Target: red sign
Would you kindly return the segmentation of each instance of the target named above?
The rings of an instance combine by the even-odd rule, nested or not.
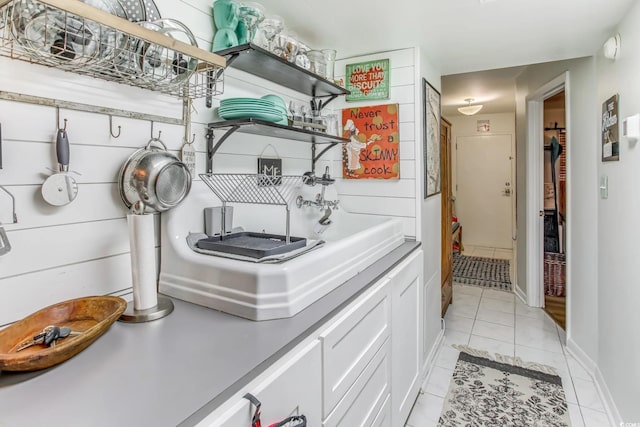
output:
[[[343,144],[343,177],[347,179],[399,179],[399,155],[398,104],[387,104],[389,105],[372,106],[344,109],[342,112],[343,136],[351,141]]]

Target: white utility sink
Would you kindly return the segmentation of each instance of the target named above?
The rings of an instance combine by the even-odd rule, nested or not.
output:
[[[342,208],[331,215],[332,223],[320,236],[313,231],[321,215],[318,209],[306,208],[300,209],[291,204],[291,236],[321,239],[326,242],[323,246],[297,257],[278,264],[262,264],[197,253],[187,246],[186,238],[189,232],[204,232],[203,208],[222,204],[202,182],[195,182],[191,193],[180,206],[162,214],[162,238],[160,292],[180,299],[253,320],[267,320],[293,316],[405,242],[401,220],[346,213]],[[250,231],[264,231],[276,234],[284,234],[285,207],[281,206],[246,205],[235,204],[234,226],[241,226]]]

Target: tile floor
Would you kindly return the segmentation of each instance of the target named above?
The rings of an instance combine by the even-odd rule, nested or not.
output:
[[[425,427],[436,426],[459,353],[451,344],[466,344],[477,349],[519,357],[526,361],[543,363],[555,367],[561,375],[569,410],[572,427],[602,427],[610,425],[592,378],[564,348],[564,333],[542,309],[528,307],[511,293],[454,284],[454,304],[449,307],[445,317],[445,336],[433,368],[421,393],[418,397],[406,425],[412,427]]]
[[[506,249],[489,247],[481,246],[476,246],[468,245],[464,244],[463,255],[470,256],[485,257],[503,259],[512,259],[512,250]]]

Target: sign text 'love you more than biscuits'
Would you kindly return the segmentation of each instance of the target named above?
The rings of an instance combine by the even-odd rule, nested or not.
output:
[[[390,95],[390,78],[389,59],[377,60],[346,65],[346,89],[350,90],[350,94],[346,96],[346,101],[359,101],[370,100],[389,99]]]

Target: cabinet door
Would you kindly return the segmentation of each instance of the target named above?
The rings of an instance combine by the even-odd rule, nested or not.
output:
[[[360,299],[339,316],[337,320],[325,331],[321,335],[323,357],[324,407],[324,414],[325,418],[329,414],[357,379],[390,334],[390,300],[388,278],[378,283]]]
[[[285,356],[286,361],[274,370],[269,372],[248,390],[262,402],[262,424],[266,426],[293,415],[305,415],[309,426],[321,426],[322,418],[321,350],[319,341],[315,341],[292,355]],[[235,405],[219,414],[215,412],[202,422],[199,426],[220,427],[249,427],[255,408],[245,399],[239,398]]]
[[[391,366],[390,367],[389,341],[387,340],[381,349],[377,352],[350,389],[334,410],[324,422],[324,427],[368,427],[380,424],[384,425],[385,418],[384,413],[385,405],[389,401]]]
[[[418,250],[393,270],[389,276],[392,288],[392,334],[391,338],[392,348],[392,425],[397,426],[404,425],[419,391],[419,381],[422,356],[420,347],[421,339],[420,291],[423,266],[423,250]]]

